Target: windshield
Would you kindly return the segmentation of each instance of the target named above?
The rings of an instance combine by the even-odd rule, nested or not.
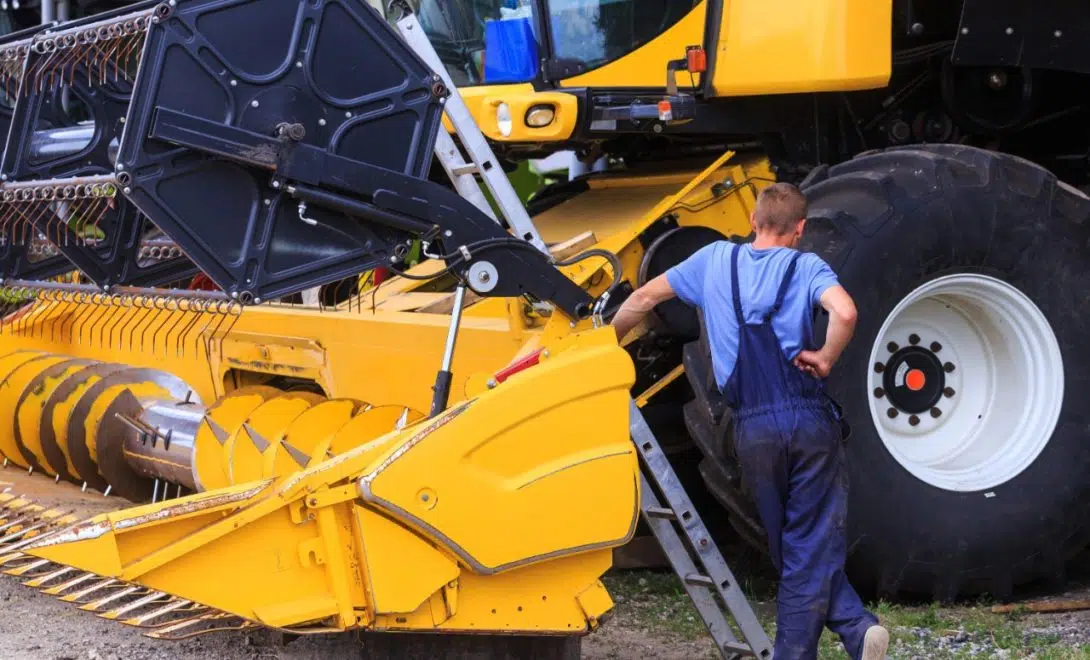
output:
[[[531,0],[421,0],[417,17],[457,86],[496,83],[524,82],[531,80],[536,76],[539,66],[538,48]]]
[[[554,59],[573,60],[583,63],[588,69],[597,67],[626,55],[667,30],[689,13],[701,0],[548,0]]]

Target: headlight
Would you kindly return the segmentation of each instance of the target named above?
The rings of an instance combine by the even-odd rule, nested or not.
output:
[[[500,133],[504,137],[510,137],[513,131],[513,123],[510,108],[507,103],[500,103],[497,107],[497,122]]]
[[[551,124],[555,117],[555,107],[551,105],[535,105],[528,110],[525,119],[527,125],[534,128],[542,128]]]

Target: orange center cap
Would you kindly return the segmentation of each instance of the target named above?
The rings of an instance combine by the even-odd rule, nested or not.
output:
[[[905,384],[911,391],[918,391],[922,390],[926,383],[926,377],[923,371],[916,369],[912,369],[906,375],[905,380]]]

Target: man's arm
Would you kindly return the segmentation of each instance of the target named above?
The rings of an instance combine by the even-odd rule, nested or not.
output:
[[[615,328],[619,342],[623,340],[632,329],[638,325],[654,307],[661,303],[674,298],[676,294],[668,280],[666,274],[662,274],[652,280],[632,293],[621,306],[611,324]]]
[[[838,284],[825,290],[820,297],[820,304],[829,314],[829,321],[824,346],[818,351],[802,351],[795,359],[796,366],[814,375],[823,378],[827,377],[852,338],[857,320],[857,311],[853,300],[844,288]]]

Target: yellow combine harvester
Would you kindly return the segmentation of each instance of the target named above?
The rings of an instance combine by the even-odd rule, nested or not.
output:
[[[411,4],[480,126],[506,164],[573,149],[589,173],[541,191],[529,205],[534,233],[516,236],[431,176],[432,147],[450,91],[388,25],[407,4],[393,2],[384,18],[367,2],[151,1],[5,37],[0,46],[9,140],[0,167],[0,274],[7,284],[0,351],[1,452],[12,483],[0,525],[0,564],[32,586],[167,638],[255,623],[297,632],[355,629],[557,635],[558,644],[595,627],[612,603],[598,580],[637,528],[638,461],[627,433],[632,395],[680,467],[695,466],[736,532],[759,548],[763,538],[732,459],[730,414],[711,389],[700,320],[684,306],[667,305],[621,344],[599,324],[631,289],[714,239],[745,240],[755,194],[773,179],[798,180],[811,199],[808,245],[829,259],[861,306],[861,331],[830,384],[853,426],[852,571],[872,591],[1006,594],[1027,579],[1062,577],[1064,558],[1084,546],[1090,454],[1080,418],[1081,308],[1090,203],[1029,158],[1082,183],[1086,160],[1072,155],[1086,138],[1082,102],[1069,91],[1086,81],[1064,13],[1027,22],[1015,3],[811,0],[770,3],[670,0],[431,1]],[[350,284],[377,268],[397,275],[373,288]],[[300,305],[301,292],[325,286],[321,306]],[[407,272],[404,259],[420,243],[429,259]],[[927,388],[906,388],[904,372],[924,371]]]

